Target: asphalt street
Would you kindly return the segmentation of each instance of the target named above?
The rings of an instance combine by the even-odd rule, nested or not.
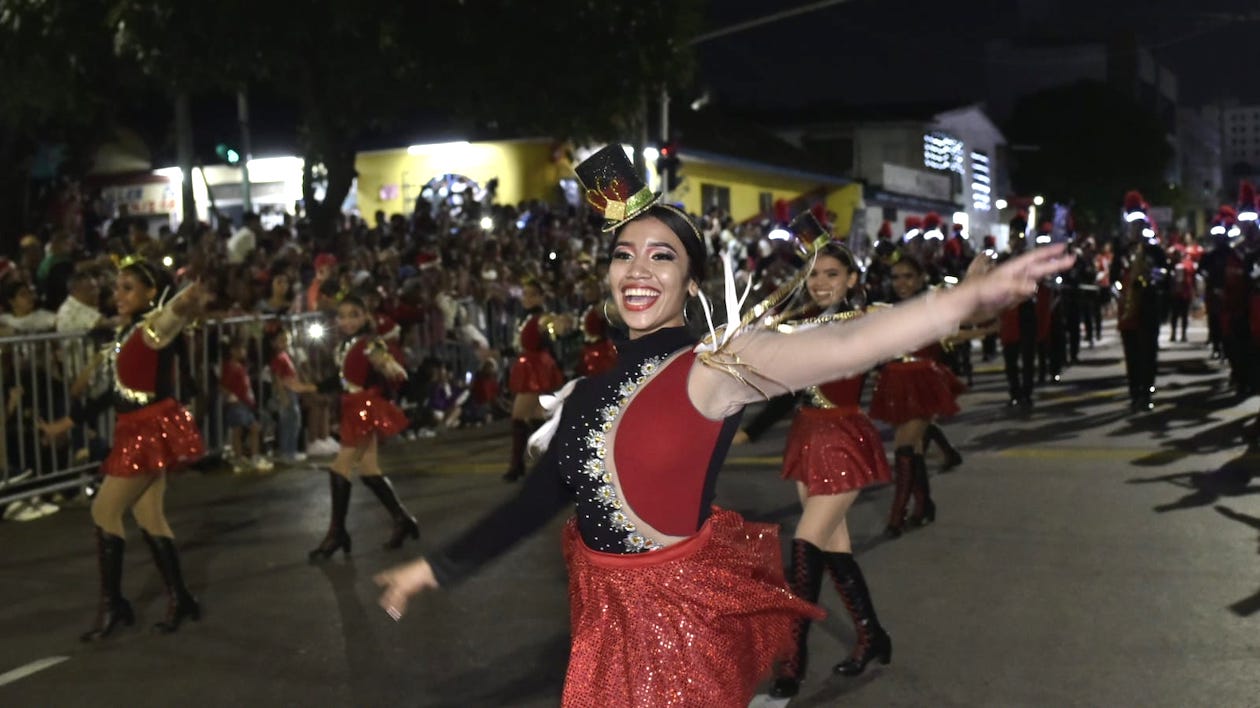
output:
[[[830,613],[811,636],[813,663],[798,706],[1260,706],[1260,480],[1260,452],[1242,443],[1243,430],[1260,408],[1260,397],[1238,402],[1227,389],[1226,371],[1197,344],[1164,344],[1155,412],[1136,416],[1128,413],[1119,347],[1113,335],[1067,370],[1062,383],[1040,389],[1031,413],[1006,408],[1003,376],[994,364],[981,364],[961,414],[944,426],[966,457],[963,466],[932,478],[938,523],[891,541],[882,538],[891,489],[868,490],[851,511],[850,525],[878,612],[894,637],[894,662],[851,680],[829,674],[854,638],[838,596],[825,588],[822,603]],[[82,505],[30,522],[0,524],[0,706],[557,706],[568,648],[566,579],[559,546],[560,518],[455,591],[426,595],[399,624],[376,607],[372,574],[448,539],[513,490],[499,479],[509,445],[504,424],[386,446],[386,465],[403,499],[422,522],[423,537],[400,551],[382,551],[389,520],[367,489],[357,484],[349,513],[355,554],[313,567],[305,559],[327,527],[328,479],[314,464],[258,476],[187,472],[172,481],[166,501],[190,586],[203,602],[204,618],[169,637],[145,631],[166,607],[159,577],[136,530],[129,537],[123,585],[141,620],[108,641],[87,646],[76,640],[94,616],[97,580],[89,514]],[[792,526],[799,512],[793,487],[777,477],[786,421],[759,442],[733,449],[719,484],[717,501],[748,516]]]

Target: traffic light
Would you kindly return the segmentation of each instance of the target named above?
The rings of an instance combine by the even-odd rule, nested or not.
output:
[[[684,179],[679,173],[681,166],[677,145],[673,141],[663,144],[659,149],[656,167],[662,181],[663,191],[676,190]]]
[[[221,143],[216,146],[215,153],[229,165],[237,165],[240,161],[240,156],[238,152],[230,147],[226,144]]]

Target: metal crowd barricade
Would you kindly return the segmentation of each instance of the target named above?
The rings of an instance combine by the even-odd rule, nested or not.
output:
[[[111,410],[74,428],[68,435],[48,441],[39,433],[38,422],[54,420],[68,414],[76,400],[71,391],[75,377],[93,362],[95,355],[112,344],[112,336],[98,339],[87,333],[21,335],[0,338],[0,391],[5,413],[0,419],[0,506],[16,501],[86,486],[91,482],[112,444],[113,414]],[[186,331],[176,367],[175,397],[187,406],[199,423],[209,456],[220,453],[226,443],[223,398],[219,389],[219,366],[227,353],[223,345],[228,338],[244,338],[248,341],[249,366],[261,420],[267,421],[268,367],[264,357],[264,333],[281,326],[290,330],[292,356],[308,372],[335,372],[330,327],[318,313],[280,316],[245,316],[210,320]],[[84,398],[105,393],[112,382],[103,370],[93,373]]]

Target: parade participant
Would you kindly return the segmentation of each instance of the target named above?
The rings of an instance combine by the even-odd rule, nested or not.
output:
[[[952,462],[958,455],[934,421],[937,417],[955,415],[959,410],[956,399],[963,389],[961,382],[942,362],[944,351],[939,341],[933,341],[906,355],[883,366],[874,391],[870,408],[871,417],[894,425],[894,497],[885,534],[891,538],[900,537],[907,519],[906,513],[911,497],[915,499],[915,512],[908,520],[914,525],[925,525],[935,520],[936,509],[931,497],[924,452],[927,441],[936,441]],[[893,267],[893,285],[899,300],[903,302],[930,291],[922,264],[908,254],[902,256]]]
[[[1231,244],[1229,231],[1236,228],[1236,211],[1231,205],[1221,205],[1210,227],[1208,246],[1200,261],[1198,273],[1203,282],[1204,302],[1208,327],[1208,342],[1213,360],[1224,357],[1222,330],[1222,305],[1225,283],[1225,267],[1230,255]]]
[[[1035,296],[1026,299],[1003,312],[1000,319],[1000,335],[1009,395],[1009,406],[1031,409],[1035,374],[1034,365],[1037,348],[1038,322]],[[1027,239],[1022,228],[1017,229],[1018,217],[1012,221],[1008,251],[997,259],[1000,263],[1027,252]]]
[[[583,298],[589,304],[582,318],[583,349],[577,372],[579,376],[594,376],[609,370],[616,365],[616,349],[608,334],[608,330],[610,323],[605,311],[607,304],[598,280],[592,277],[583,282],[582,288]]]
[[[506,482],[513,482],[521,478],[526,472],[525,458],[528,439],[537,422],[546,416],[539,402],[540,394],[556,391],[564,384],[564,376],[550,350],[551,339],[559,332],[560,322],[555,316],[544,312],[545,295],[540,283],[528,278],[522,284],[521,303],[526,316],[518,331],[518,355],[510,370],[508,385],[513,397],[511,417],[512,443],[508,471],[502,476]]]
[[[835,673],[851,676],[862,674],[867,664],[876,659],[887,665],[891,659],[892,642],[878,620],[863,573],[854,558],[845,516],[862,488],[889,481],[890,475],[880,435],[859,406],[865,373],[807,388],[789,433],[784,454],[783,477],[795,481],[803,509],[790,549],[788,581],[795,595],[817,604],[824,574],[829,572],[855,627],[857,642],[849,657],[834,668]],[[860,271],[847,247],[828,242],[817,250],[804,285],[811,305],[777,325],[780,332],[791,332],[819,326],[836,327],[863,315],[863,311],[849,303],[849,296],[858,283]],[[797,695],[808,664],[807,641],[811,621],[806,617],[795,622],[795,650],[779,667],[771,695],[776,698]],[[823,233],[809,214],[804,214],[794,229],[805,241],[812,241]]]
[[[1111,280],[1117,290],[1118,305],[1117,326],[1122,338],[1130,399],[1130,411],[1141,412],[1153,409],[1158,350],[1158,334],[1163,315],[1163,294],[1166,284],[1166,263],[1163,249],[1159,245],[1147,213],[1147,208],[1139,191],[1130,191],[1125,195],[1124,216],[1128,231],[1126,242],[1111,264]]]
[[[1038,385],[1044,385],[1050,382],[1059,383],[1061,379],[1066,341],[1064,319],[1062,315],[1060,284],[1057,276],[1039,284],[1035,297],[1035,306],[1037,318],[1037,347]],[[1053,223],[1043,222],[1038,228],[1035,238],[1036,245],[1046,245],[1052,242]]]
[[[1168,255],[1170,267],[1169,320],[1170,331],[1169,342],[1175,342],[1178,324],[1181,324],[1181,341],[1186,343],[1190,308],[1195,294],[1195,272],[1194,265],[1186,255],[1184,249],[1168,249]]]
[[[1260,222],[1258,218],[1260,204],[1250,183],[1245,181],[1241,184],[1238,211],[1238,236],[1225,261],[1222,306],[1222,332],[1225,354],[1229,361],[1235,388],[1240,400],[1260,391]]]
[[[896,246],[892,241],[892,224],[886,220],[881,223],[878,233],[878,238],[871,251],[870,261],[866,269],[865,280],[865,289],[868,302],[891,302],[893,298],[891,283],[891,273],[892,257],[898,252]]]
[[[961,286],[862,319],[844,327],[825,327],[785,334],[727,327],[698,346],[685,326],[684,306],[704,279],[704,252],[697,230],[683,212],[659,203],[640,182],[619,144],[596,153],[578,168],[589,201],[602,210],[615,230],[609,280],[616,307],[630,334],[613,372],[574,382],[564,403],[536,439],[549,442],[544,456],[519,493],[438,553],[377,576],[384,590],[380,603],[395,618],[402,616],[409,596],[426,589],[451,586],[540,527],[575,497],[577,513],[565,530],[565,555],[569,565],[572,641],[563,701],[564,706],[647,705],[746,706],[759,678],[791,643],[791,622],[818,610],[791,594],[783,580],[774,527],[747,523],[735,512],[711,509],[715,478],[742,407],[782,390],[799,390],[867,370],[881,360],[946,335],[977,309],[994,309],[1029,291],[1038,278],[1071,265],[1057,250],[1041,253],[974,276]],[[727,321],[739,321],[737,296],[728,260]]]
[[[168,600],[165,618],[153,626],[162,633],[175,632],[185,619],[199,620],[201,607],[184,583],[174,535],[165,516],[164,501],[168,473],[203,456],[205,447],[192,415],[173,397],[177,375],[175,367],[183,339],[179,336],[188,322],[203,307],[207,297],[201,285],[194,283],[163,304],[174,285],[167,271],[136,256],[122,260],[114,288],[114,302],[120,321],[114,341],[98,359],[112,374],[112,385],[103,393],[85,403],[76,403],[70,415],[52,422],[38,423],[47,438],[63,434],[77,424],[93,421],[111,405],[116,414],[112,449],[101,467],[105,479],[92,501],[91,513],[95,528],[101,594],[94,626],[80,637],[84,641],[105,639],[120,625],[134,625],[135,614],[122,593],[121,582],[125,544],[124,513],[132,511],[165,584]]]
[[[373,333],[372,316],[365,303],[357,294],[347,294],[337,306],[336,325],[344,339],[336,354],[341,385],[340,447],[329,467],[331,518],[329,528],[323,541],[307,555],[312,562],[325,559],[339,550],[348,555],[351,550],[351,538],[346,528],[346,519],[352,487],[350,477],[356,467],[364,485],[372,491],[391,516],[393,524],[392,536],[383,544],[386,549],[398,549],[407,537],[419,539],[419,528],[416,520],[400,502],[389,479],[383,475],[378,462],[378,441],[406,430],[408,421],[404,413],[383,396],[383,389],[390,383],[406,379],[407,375],[384,341]]]

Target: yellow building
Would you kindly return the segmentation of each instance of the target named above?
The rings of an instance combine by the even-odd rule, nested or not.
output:
[[[447,174],[460,175],[484,187],[489,180],[498,178],[497,202],[511,204],[530,199],[555,200],[562,192],[576,198],[576,184],[572,161],[587,153],[548,139],[525,139],[508,141],[441,143],[359,153],[356,160],[359,213],[368,216],[381,209],[387,215],[412,212],[415,200],[429,181]],[[717,205],[739,222],[772,214],[774,203],[780,200],[796,201],[796,206],[821,200],[836,216],[835,233],[848,234],[855,209],[861,204],[861,186],[841,178],[710,153],[683,150],[680,154],[683,184],[671,193],[670,201],[681,202],[689,213],[700,214]],[[655,173],[649,180],[654,189],[660,188]],[[649,166],[656,157],[647,150]]]

